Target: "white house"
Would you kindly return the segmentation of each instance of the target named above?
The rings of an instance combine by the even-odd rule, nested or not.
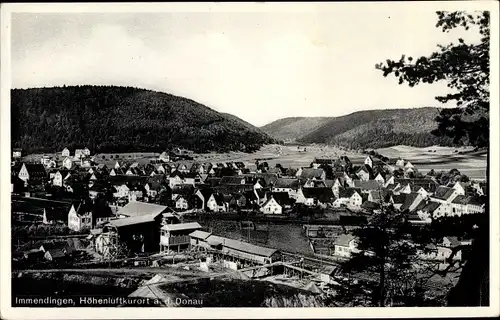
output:
[[[381,174],[379,172],[376,177],[373,179],[376,181],[382,186],[385,184],[385,180]]]
[[[396,166],[400,167],[404,167],[405,163],[405,161],[403,159],[399,158],[396,162]]]
[[[115,186],[116,192],[113,194],[114,198],[121,198],[128,197],[130,189],[129,188],[126,184],[121,184],[123,185]]]
[[[73,161],[70,157],[66,157],[63,161],[62,165],[64,165],[62,166],[69,170],[71,169],[73,165]]]
[[[90,156],[91,153],[89,149],[87,147],[83,149],[82,152],[84,156]]]
[[[264,214],[282,214],[282,207],[272,196],[262,205],[261,210]]]
[[[62,152],[61,153],[62,157],[68,157],[70,156],[70,152],[68,148],[64,148]]]
[[[407,162],[404,167],[406,169],[414,169],[413,163],[412,165],[410,161],[407,161]]]
[[[183,196],[182,195],[178,195],[175,200],[174,199],[176,209],[185,210],[189,209],[189,203],[187,199]]]
[[[371,156],[367,156],[364,162],[364,164],[369,166],[369,167],[373,168],[373,160]]]
[[[218,194],[211,194],[210,198],[207,201],[206,207],[212,211],[215,212],[223,212],[227,211],[227,207],[224,202],[222,195]]]
[[[170,162],[170,157],[168,153],[166,152],[162,152],[159,157],[159,161],[160,160],[164,162]]]
[[[23,163],[19,172],[18,176],[21,180],[25,181],[25,182],[29,180],[29,173],[25,164]]]
[[[366,170],[362,168],[360,168],[356,173],[356,175],[361,179],[359,180],[368,181],[370,177],[370,176],[369,172]]]
[[[334,255],[341,257],[345,257],[347,258],[351,257],[352,253],[359,252],[358,248],[357,250],[357,245],[355,236],[348,234],[343,234],[341,235],[335,239],[334,244]]]
[[[79,204],[77,208],[73,205],[72,205],[70,210],[68,214],[68,229],[78,232],[85,230],[90,230],[92,227],[92,213],[88,206],[83,204]]]

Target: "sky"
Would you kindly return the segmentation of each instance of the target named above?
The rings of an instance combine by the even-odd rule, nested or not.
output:
[[[220,112],[231,113],[257,126],[261,126],[280,118],[303,116],[340,116],[360,110],[433,106],[443,106],[433,98],[449,91],[445,83],[423,84],[413,88],[398,84],[397,79],[391,76],[384,78],[381,71],[375,69],[375,64],[389,59],[398,59],[403,55],[418,57],[433,52],[439,44],[446,44],[461,37],[475,42],[475,33],[454,32],[444,33],[436,27],[436,12],[423,6],[418,10],[385,9],[340,7],[320,12],[294,11],[248,12],[72,13],[11,13],[11,79],[13,88],[21,88],[92,84],[97,85],[125,85],[161,91],[190,98]]]

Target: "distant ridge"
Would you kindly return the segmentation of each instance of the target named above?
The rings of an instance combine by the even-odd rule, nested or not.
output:
[[[190,149],[198,152],[215,151],[241,151],[250,152],[258,149],[264,144],[272,143],[276,141],[261,130],[232,115],[219,113],[208,107],[189,99],[165,93],[130,87],[84,85],[46,88],[18,89],[11,90],[11,119],[12,147],[19,147],[32,152],[50,152],[61,151],[64,147],[73,148],[87,146],[94,152],[129,152],[133,150],[162,151],[176,146]]]
[[[362,148],[381,148],[396,145],[406,145],[418,147],[425,147],[435,145],[452,146],[451,138],[435,136],[430,132],[438,127],[435,119],[438,114],[438,109],[430,107],[409,109],[393,109],[358,111],[345,116],[320,118],[298,117],[280,119],[261,127],[263,131],[280,140],[285,140],[288,136],[290,142],[328,144],[342,146],[355,149]]]

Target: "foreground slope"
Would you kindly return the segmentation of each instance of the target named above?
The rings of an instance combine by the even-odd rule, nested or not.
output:
[[[427,108],[401,109],[373,110],[356,112],[345,116],[325,118],[321,118],[321,125],[308,131],[297,129],[297,132],[306,133],[295,137],[296,142],[339,145],[350,148],[381,148],[394,145],[406,145],[418,147],[424,147],[434,145],[452,145],[451,139],[444,137],[436,137],[430,132],[438,127],[435,119],[438,114],[438,108]],[[277,138],[281,138],[282,134],[290,131],[295,123],[304,123],[305,120],[295,120],[295,122],[279,126],[279,121],[272,123],[271,130],[266,129],[269,125],[262,128],[263,130]],[[297,118],[301,119],[310,119],[308,118]]]
[[[161,150],[177,146],[191,149],[198,152],[213,151],[228,151],[232,150],[249,151],[256,150],[263,144],[272,143],[273,139],[259,129],[250,127],[238,118],[221,114],[193,100],[164,93],[129,87],[103,86],[72,86],[66,87],[24,89],[12,89],[11,96],[12,143],[14,147],[20,147],[28,151],[41,151],[48,152],[59,151],[66,147],[72,148],[86,146],[97,152],[117,152],[135,150]]]

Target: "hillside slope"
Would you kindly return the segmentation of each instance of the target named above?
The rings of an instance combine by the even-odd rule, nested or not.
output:
[[[277,139],[285,141],[295,141],[295,140],[305,136],[319,128],[326,123],[331,120],[331,118],[325,117],[290,117],[277,120],[260,128],[265,132]]]
[[[422,147],[434,145],[452,145],[451,139],[444,137],[436,137],[430,132],[438,126],[435,119],[438,114],[438,108],[424,108],[373,110],[356,112],[345,116],[326,118],[322,118],[322,125],[302,135],[295,138],[297,142],[306,143],[330,144],[353,148],[381,148],[401,144],[418,147]],[[267,125],[261,129],[279,139],[284,132],[290,132],[293,123],[284,125],[280,128],[276,122],[271,123],[273,130],[266,130]],[[297,132],[302,131],[297,128]]]
[[[177,146],[191,149],[198,152],[213,151],[228,151],[232,150],[251,151],[258,149],[261,145],[274,142],[272,138],[255,127],[250,127],[238,118],[222,114],[192,100],[164,93],[129,87],[103,86],[73,86],[65,87],[22,89],[11,89],[11,101],[12,145],[32,152],[39,151],[48,152],[59,151],[66,147],[72,148],[87,146],[94,152],[120,152],[134,150],[154,150],[158,151]]]

